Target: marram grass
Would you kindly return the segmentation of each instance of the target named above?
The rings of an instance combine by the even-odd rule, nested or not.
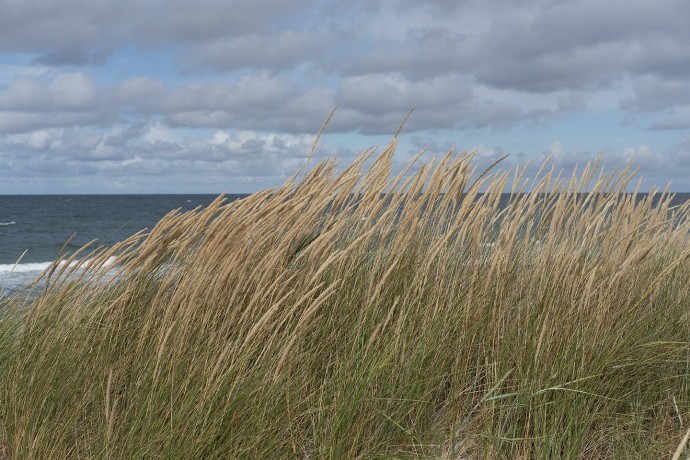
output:
[[[524,193],[522,172],[477,171],[470,155],[450,153],[435,162],[414,165],[396,177],[389,177],[395,141],[377,157],[369,150],[338,174],[332,161],[324,161],[300,179],[228,204],[221,197],[205,209],[167,215],[150,233],[137,235],[111,249],[85,250],[75,257],[89,266],[54,266],[39,296],[4,300],[0,317],[0,435],[2,456],[7,459],[374,459],[514,459],[685,458],[690,454],[685,434],[690,426],[690,258],[688,204],[672,209],[668,192],[640,200],[623,193],[633,177],[629,171],[605,175],[591,164],[581,174],[563,181],[545,168]],[[498,207],[501,191],[514,191],[508,208]]]

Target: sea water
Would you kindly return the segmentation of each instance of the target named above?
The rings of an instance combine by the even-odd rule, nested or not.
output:
[[[108,246],[123,240],[139,231],[152,228],[164,215],[175,209],[185,211],[210,204],[218,195],[0,195],[0,296],[7,295],[31,283],[55,260],[63,259],[90,241],[95,240],[98,245]],[[227,195],[227,200],[231,201],[246,195]]]
[[[88,242],[95,240],[98,245],[109,246],[145,229],[151,229],[165,214],[175,209],[185,211],[210,204],[218,195],[4,195],[0,195],[0,297],[19,290],[33,282],[53,261],[64,259]],[[690,198],[690,194],[676,194],[671,206],[678,206]],[[498,208],[504,208],[509,202],[509,194],[503,194]],[[247,195],[226,195],[227,202]],[[639,194],[638,199],[644,198],[646,194]]]

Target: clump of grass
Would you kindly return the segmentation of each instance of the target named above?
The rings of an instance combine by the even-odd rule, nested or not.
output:
[[[150,233],[137,235],[117,246],[75,255],[85,262],[57,267],[45,275],[45,287],[36,298],[3,300],[0,318],[0,437],[5,458],[440,458],[663,458],[686,449],[680,441],[690,424],[690,260],[688,204],[672,209],[667,191],[640,200],[624,192],[634,176],[628,171],[597,175],[597,165],[589,165],[580,176],[562,179],[543,169],[525,194],[524,172],[477,171],[471,155],[453,153],[390,177],[395,140],[365,169],[374,152],[369,150],[338,174],[333,161],[322,161],[299,181],[295,177],[279,187],[228,204],[221,197],[205,209],[167,215]],[[499,206],[501,193],[513,184],[509,206]]]

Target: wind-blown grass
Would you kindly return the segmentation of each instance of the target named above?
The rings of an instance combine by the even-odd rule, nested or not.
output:
[[[669,458],[686,447],[678,444],[690,425],[690,258],[688,204],[672,209],[668,192],[641,200],[623,193],[633,177],[629,171],[604,175],[593,165],[565,181],[544,169],[525,194],[521,171],[477,173],[470,155],[450,154],[390,178],[395,140],[365,169],[374,152],[368,150],[340,174],[332,161],[323,161],[301,179],[227,204],[220,198],[205,209],[167,215],[150,233],[137,235],[115,247],[77,255],[88,267],[64,264],[45,276],[46,286],[37,297],[3,301],[0,323],[0,435],[5,458],[159,458],[182,459],[269,458]],[[513,186],[509,207],[499,208],[500,193]]]

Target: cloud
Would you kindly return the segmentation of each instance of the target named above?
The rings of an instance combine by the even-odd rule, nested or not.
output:
[[[653,75],[669,79],[678,79],[687,78],[690,73],[690,49],[688,45],[690,39],[687,30],[682,33],[671,34],[667,32],[658,36],[650,37],[642,43],[637,42],[637,46],[632,50],[633,55],[630,64],[630,74],[635,75]],[[685,4],[684,11],[678,11],[678,14],[690,14],[690,8]],[[660,27],[659,31],[667,31],[666,26]]]
[[[588,104],[588,101],[585,95],[580,92],[568,91],[563,94],[557,96],[556,101],[557,108],[559,112],[568,112],[581,111],[587,108]]]
[[[0,17],[0,28],[3,32],[3,39],[0,43],[0,50],[15,52],[37,52],[43,56],[39,61],[45,60],[58,65],[63,57],[67,64],[88,61],[99,53],[90,48],[103,50],[114,38],[126,36],[131,30],[132,18],[136,18],[136,4],[130,1],[114,2],[91,2],[87,0],[67,0],[58,3],[40,0],[17,1],[11,0],[3,3],[3,13]]]
[[[642,111],[656,111],[690,105],[690,81],[686,80],[680,80],[662,79],[658,77],[646,76],[637,79],[634,84],[633,90],[633,94],[622,100],[620,106],[625,109],[634,109]]]
[[[628,147],[623,150],[623,157],[625,160],[646,171],[656,171],[665,167],[667,159],[663,158],[661,155],[657,154],[647,145],[637,145],[639,146]]]
[[[650,129],[655,131],[678,130],[683,130],[690,129],[690,105],[676,110],[669,110],[661,117],[650,124]]]
[[[52,66],[76,66],[99,65],[104,64],[115,50],[115,46],[111,46],[99,48],[87,48],[83,46],[70,46],[51,50],[35,59],[36,63]]]
[[[38,62],[51,65],[91,65],[104,63],[115,50],[125,45],[147,49],[175,44],[180,63],[186,70],[291,69],[305,63],[311,68],[357,76],[381,73],[397,73],[413,79],[452,74],[476,78],[479,84],[536,93],[572,89],[606,87],[622,77],[655,74],[666,78],[687,76],[690,69],[689,33],[683,18],[690,16],[690,5],[683,0],[660,0],[653,3],[643,0],[614,1],[603,4],[594,0],[540,0],[469,2],[391,0],[373,5],[357,0],[343,5],[293,0],[244,0],[229,2],[221,0],[153,0],[144,4],[132,0],[93,2],[82,0],[66,0],[60,3],[32,0],[24,2],[10,1],[4,5],[0,25],[4,33],[0,48],[10,52],[34,52]]]
[[[396,28],[411,38],[402,40],[398,34],[391,34],[378,40],[366,51],[343,63],[340,68],[348,74],[357,75],[386,72],[399,72],[412,78],[426,78],[430,75],[451,74],[456,73],[475,77],[478,83],[493,87],[538,93],[566,90],[605,88],[624,78],[649,74],[687,76],[690,68],[687,44],[690,36],[682,18],[690,14],[688,3],[677,0],[663,0],[654,4],[641,0],[602,4],[593,0],[549,1],[534,0],[515,2],[470,2],[453,5],[439,1],[417,7],[401,8],[410,17],[395,18]],[[433,22],[434,26],[424,26],[425,18],[434,14],[454,18],[454,23],[447,23],[443,17]],[[420,25],[409,19],[421,9],[425,11]],[[371,28],[382,21],[383,17],[374,17],[367,23]],[[387,11],[390,20],[394,13]]]
[[[48,128],[105,124],[133,118],[146,117],[163,118],[172,128],[222,128],[272,130],[293,133],[312,133],[317,131],[335,104],[333,91],[322,87],[311,88],[290,78],[261,74],[244,77],[232,82],[220,81],[204,81],[170,88],[161,82],[145,77],[130,78],[114,86],[105,87],[97,85],[92,78],[81,72],[60,74],[49,80],[26,78],[17,79],[0,93],[0,133],[25,132]]]
[[[244,77],[233,83],[214,81],[182,86],[171,91],[163,108],[167,122],[176,127],[203,127],[272,130],[293,133],[315,132],[335,105],[331,92],[323,88],[308,88],[291,79],[263,74],[250,77]]]
[[[28,132],[37,129],[41,129],[80,125],[90,125],[98,123],[100,118],[91,113],[69,112],[47,113],[15,112],[9,111],[2,111],[0,114],[0,134],[5,133],[17,133]]]
[[[222,0],[152,0],[144,3],[132,0],[94,2],[87,0],[66,0],[59,2],[40,0],[14,1],[3,2],[3,13],[0,17],[0,28],[3,32],[3,39],[0,43],[0,50],[15,52],[35,52],[39,54],[37,62],[53,65],[87,65],[103,63],[117,46],[124,44],[148,47],[154,47],[171,43],[190,44],[265,30],[276,21],[283,21],[290,16],[298,19],[315,6],[313,1],[281,0],[240,0],[229,2]]]
[[[0,132],[25,132],[49,128],[105,124],[147,117],[162,119],[171,128],[206,128],[273,131],[283,133],[300,134],[316,132],[336,105],[341,106],[329,127],[329,132],[358,132],[364,134],[389,134],[394,133],[410,109],[416,105],[415,113],[406,126],[406,133],[429,129],[460,129],[499,128],[556,114],[562,108],[548,98],[533,107],[524,107],[519,99],[505,100],[507,95],[484,91],[479,95],[472,79],[450,75],[415,81],[400,75],[376,74],[343,78],[335,88],[324,85],[308,85],[295,78],[264,72],[240,77],[234,81],[208,80],[172,87],[148,77],[129,78],[113,86],[99,86],[84,72],[58,74],[50,80],[25,78],[18,79],[0,93]]]
[[[388,134],[396,131],[400,123],[411,108],[416,107],[415,111],[405,128],[406,133],[430,129],[471,129],[504,127],[525,121],[538,119],[554,112],[548,108],[525,109],[516,103],[478,96],[473,81],[469,79],[451,75],[421,80],[413,80],[400,75],[380,74],[344,78],[335,93],[335,98],[342,108],[333,122],[335,129],[346,130],[355,130],[364,134]]]
[[[16,165],[12,175],[51,174],[57,173],[50,169],[56,162],[66,165],[74,171],[91,171],[95,173],[147,175],[162,174],[182,163],[188,165],[183,174],[192,175],[209,172],[216,168],[226,170],[231,164],[234,168],[251,170],[254,176],[286,174],[295,170],[295,165],[308,157],[315,135],[297,135],[266,133],[251,131],[229,131],[219,130],[212,134],[193,138],[185,138],[159,122],[154,122],[143,128],[119,125],[106,132],[91,128],[72,128],[34,131],[29,133],[7,136],[0,141],[0,156]],[[126,132],[127,142],[111,142]],[[323,144],[319,149],[320,155],[325,153]]]
[[[668,149],[656,149],[646,144],[631,145],[621,148],[610,148],[599,151],[592,151],[574,148],[566,143],[559,141],[555,141],[544,150],[540,158],[535,161],[528,170],[528,175],[534,175],[541,162],[550,157],[556,172],[563,171],[562,177],[567,178],[576,169],[580,174],[587,162],[594,163],[599,157],[599,167],[610,173],[621,170],[628,165],[638,171],[633,180],[628,186],[628,191],[633,191],[638,184],[638,180],[642,179],[642,190],[646,191],[655,186],[663,188],[673,179],[674,190],[687,191],[690,187],[690,180],[685,178],[690,176],[690,138],[682,137]]]
[[[282,78],[272,77],[266,74],[261,74],[256,76],[240,78],[236,83],[229,83],[218,81],[206,82],[184,86],[173,90],[168,99],[166,105],[169,110],[176,112],[183,112],[193,110],[225,110],[229,112],[244,108],[254,108],[258,110],[276,107],[272,104],[288,99],[298,88],[294,83]]]
[[[229,71],[248,68],[257,69],[269,69],[275,71],[288,69],[296,67],[303,63],[315,61],[314,57],[328,52],[329,45],[333,42],[332,37],[322,34],[317,34],[310,31],[286,31],[261,34],[253,34],[235,37],[227,37],[197,45],[192,46],[183,52],[180,58],[186,72],[193,73],[203,69],[210,69],[216,71]]]
[[[649,129],[656,131],[673,130],[680,130],[690,128],[690,81],[686,80],[668,79],[655,76],[646,76],[636,80],[633,89],[632,94],[622,99],[619,104],[621,108],[640,113],[653,115],[654,119],[649,125]]]
[[[562,153],[563,149],[563,145],[561,141],[557,140],[550,145],[549,150],[550,154],[556,156],[557,156]]]
[[[37,150],[44,150],[50,147],[54,139],[53,134],[47,131],[42,130],[31,132],[25,144],[32,149]]]
[[[154,31],[168,36],[174,40],[187,41],[197,41],[233,35],[242,35],[266,29],[277,22],[299,22],[300,16],[307,17],[312,9],[316,8],[316,2],[312,0],[239,0],[228,2],[224,0],[175,0],[168,2],[158,0],[152,3],[157,5],[146,10],[145,19],[141,22],[149,27],[158,22],[159,27],[154,27]]]
[[[72,111],[93,109],[96,103],[98,90],[93,80],[86,74],[79,72],[59,75],[47,84],[38,84],[36,80],[25,78],[17,79],[6,89],[0,92],[0,110],[27,111],[46,111],[57,110]]]
[[[139,112],[148,114],[153,113],[160,113],[167,96],[167,91],[166,87],[162,82],[146,77],[133,77],[125,80],[112,89],[104,95],[104,104],[114,107],[121,107]]]
[[[32,65],[21,65],[0,63],[0,86],[5,86],[10,84],[17,79],[26,78],[37,78],[43,76],[50,71],[47,67]]]
[[[466,80],[454,77],[443,77],[422,81],[414,82],[398,75],[372,74],[363,76],[344,78],[337,89],[337,100],[350,109],[375,116],[393,112],[404,113],[421,101],[425,104],[436,107],[444,105],[452,106],[472,103],[474,96],[471,88]]]
[[[518,153],[526,157],[551,153],[559,138],[557,160],[567,166],[593,156],[589,151],[599,141],[611,162],[634,158],[660,174],[678,172],[652,160],[678,163],[683,148],[663,149],[690,127],[690,3],[683,0],[616,0],[603,4],[595,0],[427,1],[404,0],[329,2],[290,0],[216,0],[86,1],[7,0],[3,3],[0,78],[0,156],[13,159],[7,170],[49,173],[61,160],[74,174],[111,174],[123,183],[121,174],[174,174],[178,167],[209,177],[219,171],[250,181],[263,166],[273,173],[302,159],[310,135],[317,131],[333,107],[340,106],[326,132],[355,143],[394,133],[412,106],[417,108],[403,131],[425,141],[438,134],[467,139],[489,158],[509,148],[511,137],[543,137],[523,142]],[[614,127],[618,119],[634,119],[639,128],[629,143],[615,138],[621,133],[600,134],[583,148],[568,145],[574,131],[605,119]],[[630,135],[629,124],[619,131]],[[525,144],[537,152],[523,152]]]
[[[0,92],[0,133],[23,132],[46,128],[99,123],[106,118],[106,114],[99,112],[99,89],[91,78],[84,73],[79,72],[59,75],[47,82],[43,82],[29,78],[20,78],[12,82],[10,86]]]

